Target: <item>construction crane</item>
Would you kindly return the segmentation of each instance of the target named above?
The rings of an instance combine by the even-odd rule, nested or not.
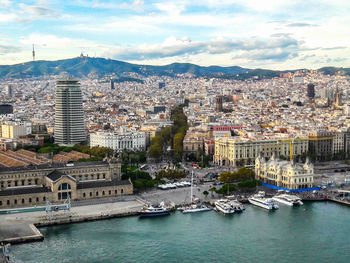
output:
[[[290,156],[290,161],[294,160],[293,159],[293,144],[296,144],[296,142],[300,144],[303,141],[317,141],[332,140],[335,138],[331,136],[327,136],[321,137],[323,136],[318,137],[310,136],[307,138],[296,138],[292,139],[292,138],[281,141],[284,142],[289,142],[290,146],[289,154]]]
[[[301,142],[304,142],[309,140],[306,138],[288,138],[290,139],[282,140],[282,142],[289,142],[289,153],[290,161],[294,160],[293,159],[293,145],[296,144],[301,144]]]

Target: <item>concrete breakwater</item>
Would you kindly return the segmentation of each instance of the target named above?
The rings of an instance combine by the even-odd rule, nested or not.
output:
[[[1,225],[0,238],[0,243],[4,243],[4,244],[8,243],[13,244],[27,242],[39,241],[43,240],[43,236],[40,232],[34,225],[35,224],[13,224],[11,225]]]

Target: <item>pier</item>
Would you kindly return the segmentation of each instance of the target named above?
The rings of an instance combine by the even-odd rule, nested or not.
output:
[[[4,214],[0,215],[0,243],[9,243],[13,244],[18,243],[22,243],[43,240],[43,236],[37,228],[37,227],[84,222],[112,218],[137,215],[144,204],[141,199],[136,199],[132,200],[88,205],[73,206],[70,211],[60,211],[50,214],[40,211],[15,214]]]

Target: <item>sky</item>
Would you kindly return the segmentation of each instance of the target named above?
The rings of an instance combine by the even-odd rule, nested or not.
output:
[[[248,68],[284,69],[294,69],[303,68],[316,69],[326,66],[350,67],[350,1],[346,0],[287,0],[167,0],[163,1],[159,0],[50,0],[27,1],[15,0],[0,0],[0,65],[18,64],[32,60],[32,45],[34,44],[37,60],[56,60],[77,57],[82,53],[94,57],[101,57],[141,64],[162,65],[178,62],[192,63],[204,66],[214,65],[227,66],[240,66]]]

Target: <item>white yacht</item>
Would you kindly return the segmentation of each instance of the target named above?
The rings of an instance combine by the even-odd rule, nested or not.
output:
[[[242,211],[246,209],[245,208],[243,204],[237,200],[237,198],[233,195],[229,195],[231,196],[226,196],[226,199],[228,199],[231,205],[234,207],[236,213],[237,212],[244,212]]]
[[[240,202],[237,200],[231,200],[230,203],[233,208],[234,208],[235,212],[243,212],[245,209],[244,205]]]
[[[263,195],[260,191],[259,194],[254,195],[248,198],[248,200],[251,204],[270,210],[274,210],[279,209],[278,205],[274,203],[273,199],[269,198],[265,198],[264,193]]]
[[[141,217],[150,217],[159,216],[170,215],[170,213],[169,209],[166,208],[164,202],[163,202],[158,205],[153,205],[149,204],[144,206],[141,211],[139,215]]]
[[[199,205],[193,204],[191,205],[183,208],[182,213],[189,213],[202,212],[208,211],[212,210],[208,207],[204,205]]]
[[[302,199],[295,195],[285,194],[280,194],[282,195],[277,195],[272,198],[275,201],[280,203],[285,204],[289,206],[299,206],[303,205]]]
[[[228,199],[220,199],[216,201],[215,200],[215,204],[214,202],[217,211],[221,212],[225,214],[233,214],[235,212],[235,208],[230,202]]]

